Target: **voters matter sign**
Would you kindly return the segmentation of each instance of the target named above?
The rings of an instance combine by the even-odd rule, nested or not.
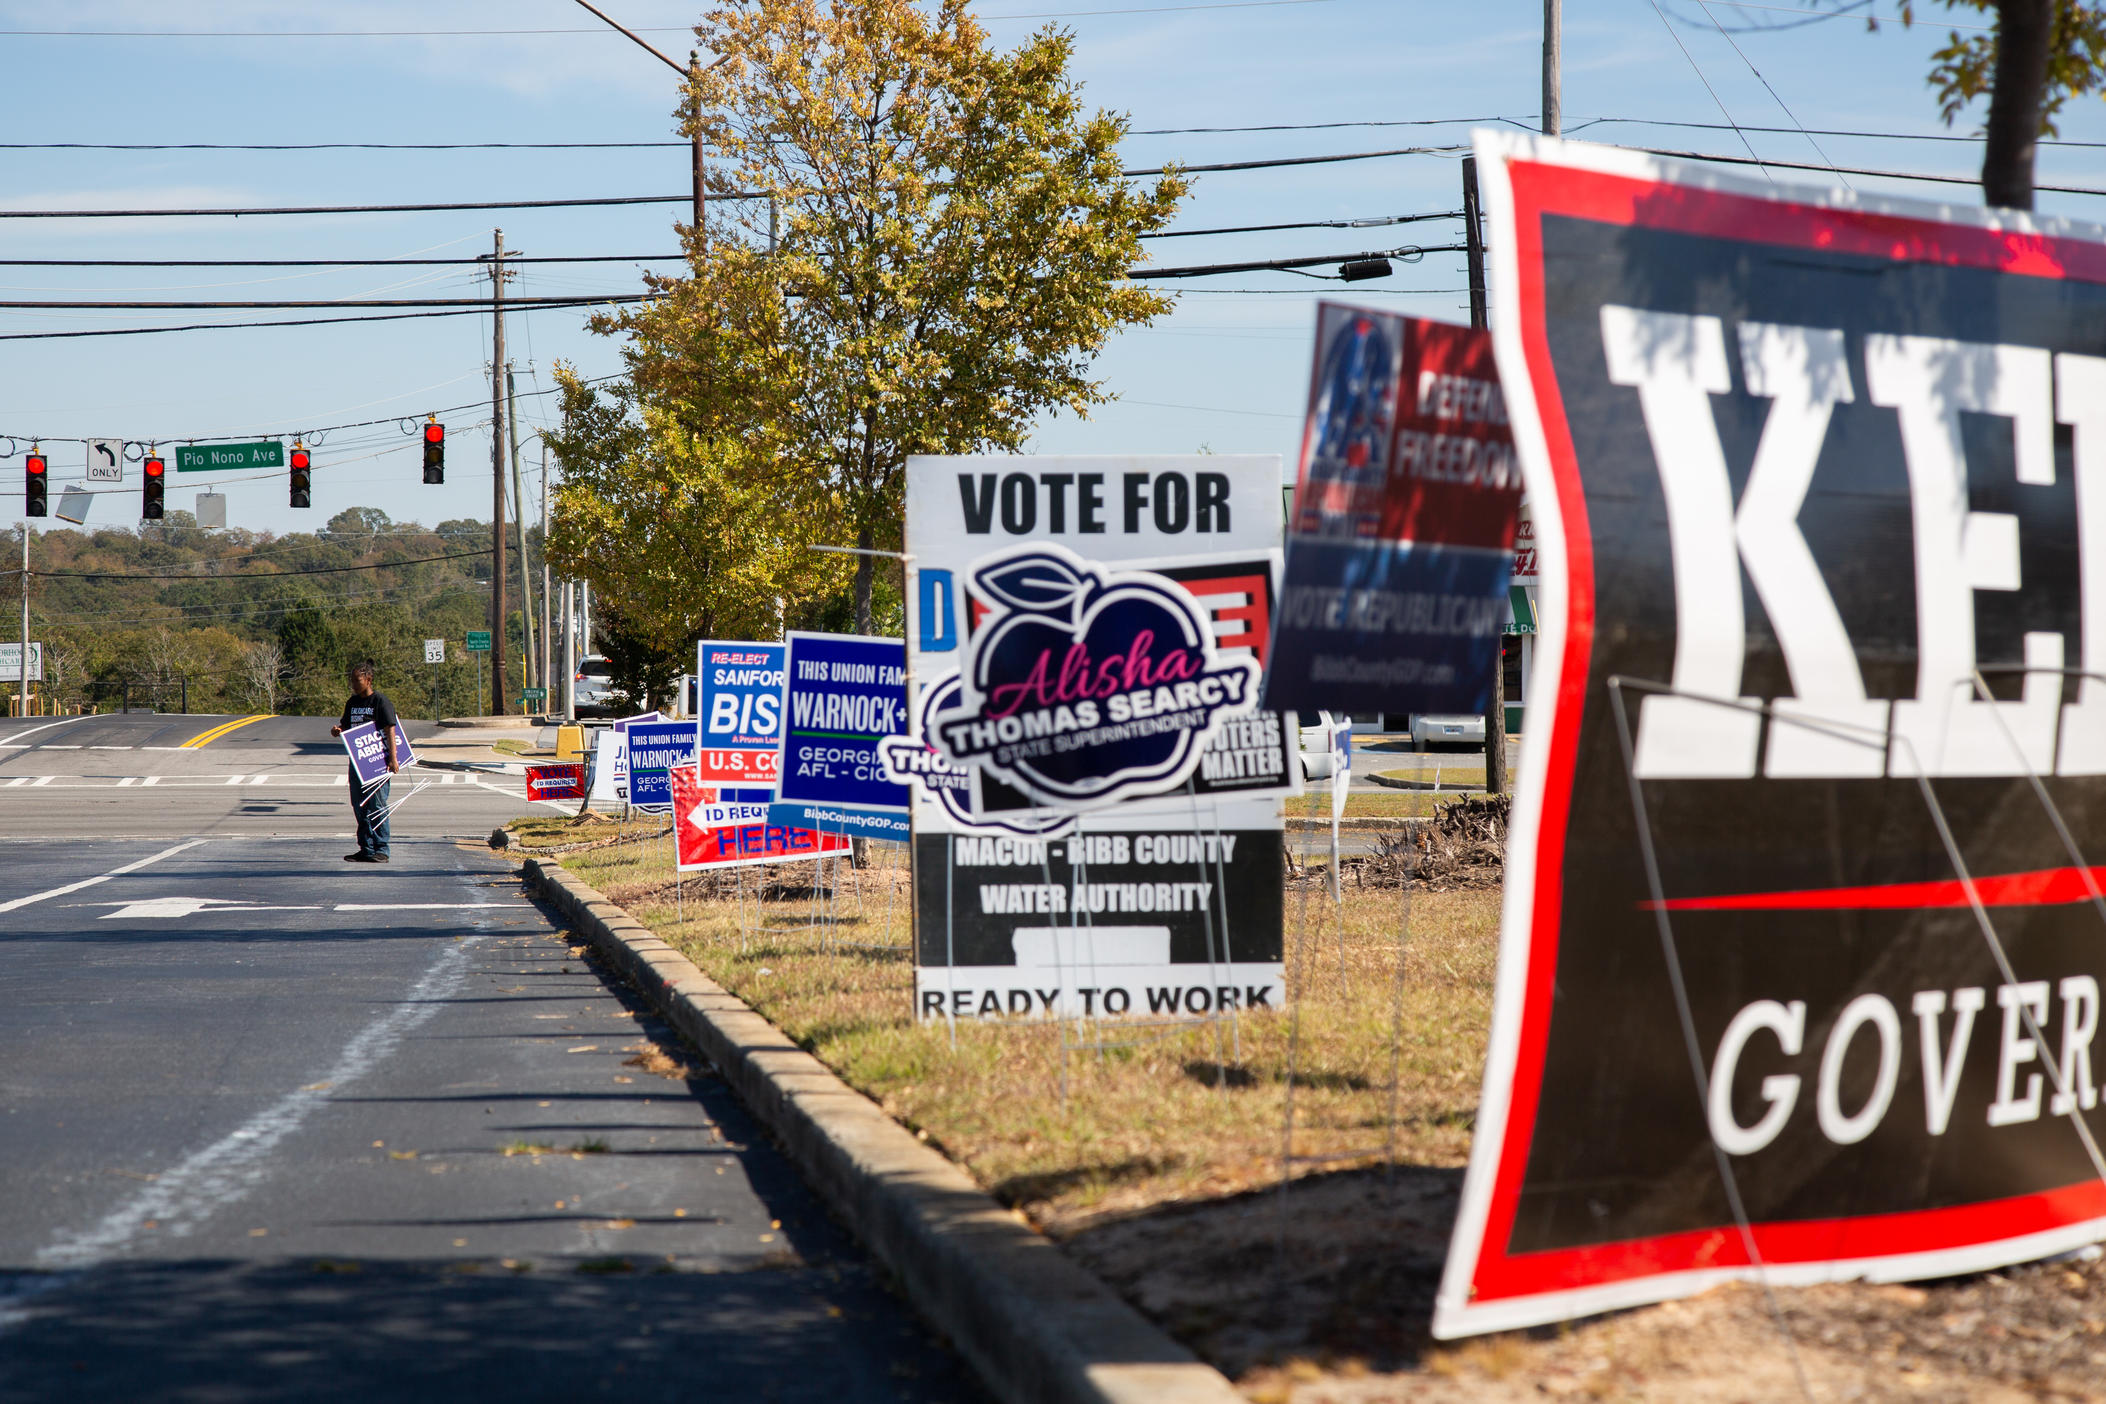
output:
[[[1316,353],[1294,511],[1288,527],[1286,577],[1264,695],[1267,706],[1305,711],[1480,713],[1485,707],[1510,605],[1508,592],[1521,490],[1508,419],[1487,332],[1324,302],[1318,306]]]
[[[888,773],[879,751],[881,741],[908,730],[904,644],[900,640],[792,631],[787,636],[782,759],[775,803],[770,807],[770,822],[786,828],[809,828],[832,834],[905,840],[909,833],[907,810],[911,791]]]
[[[2106,230],[2025,215],[1768,184],[1607,148],[1480,134],[1477,147],[1493,222],[1495,341],[1541,554],[1541,621],[1507,864],[1501,963],[1477,1134],[1433,1329],[1442,1336],[1518,1326],[1692,1292],[1725,1279],[1931,1278],[2030,1259],[2106,1237],[2106,1191],[2091,1143],[2106,1135],[2098,1041],[2106,950],[2092,856],[2106,784]],[[2032,787],[2035,776],[2075,836],[2069,846]]]

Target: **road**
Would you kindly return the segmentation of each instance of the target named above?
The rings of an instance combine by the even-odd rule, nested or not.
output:
[[[844,1401],[972,1398],[972,1387],[717,1081],[645,1008],[605,980],[480,839],[524,802],[475,785],[440,785],[403,808],[389,868],[348,866],[342,754],[316,719],[258,721],[189,751],[164,751],[233,718],[128,717],[0,727],[0,758],[0,1218],[0,1400],[759,1399]]]

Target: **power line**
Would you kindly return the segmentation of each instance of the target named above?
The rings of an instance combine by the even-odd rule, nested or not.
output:
[[[1743,157],[1693,151],[1633,146],[1622,149],[1675,158],[1730,164],[1751,165],[1849,175],[1867,176],[1946,184],[1977,185],[1980,177],[1919,173],[1877,168],[1846,167],[1764,158]],[[2097,196],[2106,196],[2106,188],[2037,184],[2034,189],[2045,192]]]
[[[1404,148],[1362,152],[1265,159],[1236,162],[1205,164],[1192,164],[1123,170],[1120,175],[1128,177],[1164,174],[1173,168],[1180,174],[1236,171],[1355,161],[1421,154],[1452,155],[1468,151],[1465,145],[1447,145]]]
[[[261,30],[239,31],[193,30],[0,30],[0,38],[151,38],[207,40],[236,39],[343,39],[421,37],[525,37],[603,34],[607,31],[592,26],[490,29],[340,30]],[[1281,7],[1331,3],[1335,0],[1202,0],[1198,3],[1096,9],[1030,12],[975,16],[981,20],[1003,20],[1084,17]],[[694,33],[691,26],[633,26],[643,33]]]
[[[674,196],[637,196],[361,205],[193,208],[175,209],[0,210],[0,218],[14,219],[204,217],[244,217],[294,215],[466,211],[541,208],[598,207],[691,202],[691,193]],[[767,192],[711,192],[710,198],[720,200],[766,199]]]
[[[1395,225],[1462,217],[1462,210],[1435,213],[1351,219],[1308,221],[1251,226],[1173,231],[1140,235],[1141,240],[1239,234],[1313,228],[1363,228]]]
[[[495,298],[474,298],[387,299],[227,300],[134,301],[43,300],[37,301],[0,300],[0,310],[118,310],[141,311],[254,310],[310,310],[336,308],[419,308],[434,307],[489,308],[496,305]],[[543,297],[512,297],[503,299],[504,305],[515,307],[564,306],[632,298],[626,294],[585,294]]]
[[[486,304],[477,307],[431,311],[363,314],[355,316],[330,318],[284,319],[256,322],[219,322],[159,326],[17,333],[0,333],[0,342],[39,339],[64,339],[170,333],[205,330],[299,327],[347,323],[391,321],[480,314]],[[565,306],[575,307],[633,303],[648,300],[651,295],[638,294],[596,299],[576,299],[566,302],[549,302],[542,309]]]
[[[488,256],[436,259],[415,258],[258,259],[0,259],[0,267],[123,267],[127,268],[252,267],[307,267],[438,266],[488,264]],[[507,265],[518,263],[555,264],[621,262],[660,262],[685,260],[684,254],[650,255],[619,255],[523,256],[507,254]]]
[[[1340,255],[1153,269],[1130,270],[1127,276],[1133,280],[1197,277],[1239,272],[1264,271],[1291,271],[1311,267],[1395,258],[1412,263],[1427,252],[1465,252],[1464,245],[1422,247],[1408,246],[1396,249]]]

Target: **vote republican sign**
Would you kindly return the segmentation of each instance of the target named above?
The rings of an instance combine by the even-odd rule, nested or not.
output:
[[[1542,613],[1508,856],[1500,971],[1476,1138],[1433,1328],[1441,1336],[1512,1327],[1677,1295],[1759,1272],[1776,1282],[1932,1277],[2031,1259],[2106,1237],[2097,1040],[2106,952],[2092,844],[2106,800],[2106,230],[2029,216],[1772,185],[1631,153],[1532,138],[1477,137],[1493,225],[1495,341],[1540,550]]]

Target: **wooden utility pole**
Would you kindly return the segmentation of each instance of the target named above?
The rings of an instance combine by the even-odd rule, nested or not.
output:
[[[1474,157],[1465,157],[1462,164],[1466,262],[1471,326],[1481,330],[1489,327],[1479,195]],[[1506,787],[1506,705],[1504,675],[1505,633],[1501,633],[1497,641],[1489,692],[1484,715],[1485,736],[1486,794],[1502,794]],[[1553,93],[1546,66],[1546,100]],[[1547,0],[1546,19],[1557,2]]]
[[[1542,45],[1541,114],[1541,129],[1544,134],[1556,136],[1561,132],[1561,0],[1544,0]]]
[[[516,386],[512,369],[507,365],[505,380],[510,443],[514,530],[520,580],[523,630],[522,655],[524,687],[543,686],[533,639],[535,630],[535,609],[528,554],[524,534],[524,499],[520,453],[519,429],[516,410]]]
[[[502,306],[505,275],[502,230],[495,231],[491,272],[493,287],[492,427],[491,434],[493,479],[492,562],[489,625],[491,636],[491,710],[494,715],[504,713],[504,660],[507,624],[504,460],[506,420],[504,398],[505,343]]]

